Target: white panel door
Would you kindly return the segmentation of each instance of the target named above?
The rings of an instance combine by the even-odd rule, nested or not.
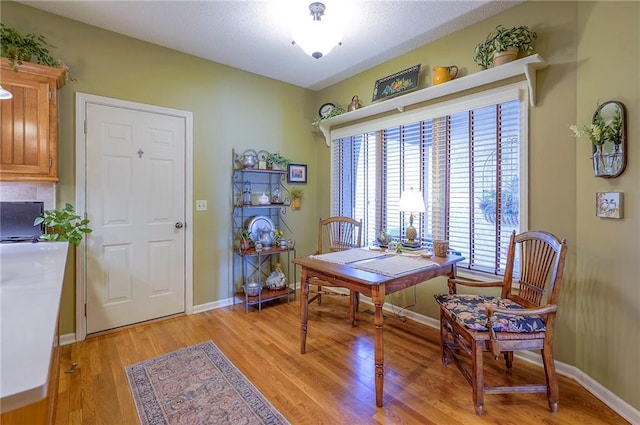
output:
[[[87,103],[86,158],[86,196],[87,214],[94,232],[88,237],[87,266],[86,323],[87,334],[183,312],[185,308],[185,234],[183,225],[185,214],[185,118],[131,109]]]

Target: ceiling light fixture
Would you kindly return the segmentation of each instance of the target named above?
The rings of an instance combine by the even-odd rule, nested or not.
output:
[[[5,89],[0,85],[0,100],[5,100],[12,99],[13,96],[12,93]]]
[[[326,55],[337,45],[341,45],[341,41],[342,34],[340,28],[333,19],[327,19],[325,15],[326,6],[320,2],[314,2],[309,5],[310,14],[314,17],[312,23],[308,25],[308,22],[297,24],[293,32],[293,39],[292,44],[297,44],[308,54],[314,58],[318,59]],[[326,18],[322,19],[323,15]]]

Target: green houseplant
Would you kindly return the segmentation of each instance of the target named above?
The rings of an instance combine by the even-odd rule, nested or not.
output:
[[[302,188],[295,187],[290,190],[290,194],[292,199],[291,202],[291,208],[294,210],[299,210],[301,207],[301,200],[304,196],[304,192]]]
[[[240,249],[242,250],[246,250],[250,248],[252,243],[251,234],[248,229],[244,229],[239,232],[239,239]]]
[[[80,244],[84,235],[93,232],[88,226],[90,221],[87,219],[83,219],[75,212],[74,207],[69,203],[67,203],[63,209],[50,209],[44,211],[44,215],[35,219],[34,226],[44,224],[46,228],[46,232],[42,237],[43,240],[59,241],[68,241],[76,246]]]
[[[15,29],[0,23],[0,57],[4,57],[8,58],[10,66],[17,71],[16,64],[21,65],[25,62],[31,62],[51,67],[63,68],[67,73],[67,78],[75,82],[75,79],[70,77],[68,68],[62,60],[54,58],[48,48],[55,47],[48,43],[45,37],[41,35],[36,35],[29,33],[24,35]]]
[[[320,116],[316,117],[312,123],[314,125],[318,125],[322,121],[336,116],[341,115],[347,112],[347,108],[344,105],[336,104],[335,105],[331,110],[326,116]]]
[[[483,69],[488,69],[491,65],[493,56],[493,52],[490,47],[488,43],[483,42],[475,46],[474,50],[473,61],[477,64]]]
[[[289,159],[283,156],[278,153],[270,153],[267,158],[267,164],[273,169],[278,169],[278,168],[282,170],[286,169],[290,161]]]
[[[491,63],[495,66],[509,62],[515,59],[521,51],[526,56],[534,52],[533,42],[537,38],[537,34],[531,30],[526,26],[522,26],[507,28],[499,24],[494,32],[489,33],[485,41],[479,44],[475,47],[473,61],[485,69]]]

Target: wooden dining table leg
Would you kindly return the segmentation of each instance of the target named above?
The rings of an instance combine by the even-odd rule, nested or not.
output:
[[[374,347],[375,353],[374,357],[375,365],[375,380],[376,402],[376,407],[382,407],[383,403],[384,375],[384,358],[383,335],[383,307],[385,295],[385,289],[384,284],[373,287],[372,295],[372,301],[375,307],[375,313],[374,320],[375,332]]]
[[[301,273],[301,290],[302,294],[300,302],[301,335],[300,344],[300,350],[301,354],[304,354],[306,350],[307,324],[308,320],[308,310],[309,288],[309,277],[308,279],[306,268],[303,267]]]

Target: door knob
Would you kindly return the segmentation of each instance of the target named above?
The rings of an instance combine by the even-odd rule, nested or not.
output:
[[[176,222],[175,224],[175,228],[180,229],[184,226],[182,222]]]

